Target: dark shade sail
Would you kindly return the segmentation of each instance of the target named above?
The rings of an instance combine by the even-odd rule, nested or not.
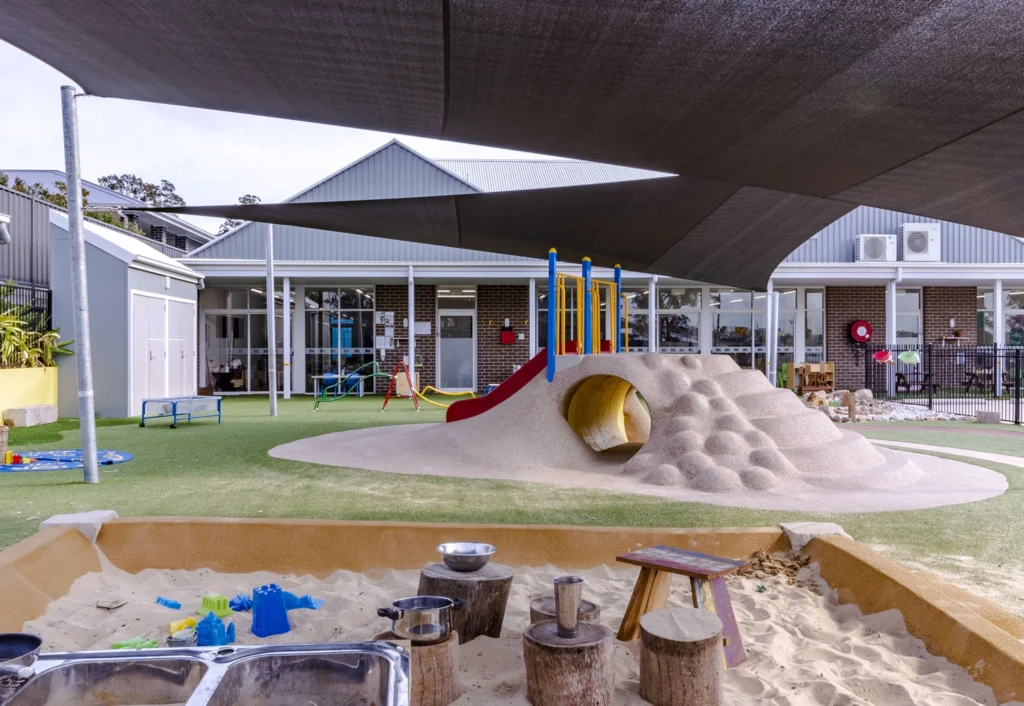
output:
[[[701,179],[888,208],[1024,235],[1024,61],[1024,17],[1019,0],[293,0],[4,0],[0,9],[0,37],[60,69],[93,94],[352,126],[644,167]],[[707,211],[676,212],[683,222],[692,223]],[[768,237],[744,221],[747,238]]]
[[[803,241],[854,208],[841,202],[683,177],[665,178],[561,188],[434,197],[335,202],[210,206],[142,209],[298,226],[539,258],[543,259],[550,247],[556,247],[563,261],[577,261],[589,255],[597,265],[622,264],[623,268],[758,290],[763,289],[776,266]]]

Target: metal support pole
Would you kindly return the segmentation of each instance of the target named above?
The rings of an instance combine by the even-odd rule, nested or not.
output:
[[[529,347],[529,355],[531,359],[537,354],[537,301],[536,278],[531,277],[529,280],[529,316],[528,325]]]
[[[291,398],[292,389],[291,368],[291,290],[289,277],[284,277],[282,291],[283,308],[282,312],[283,338],[283,396],[286,400]]]
[[[897,342],[896,339],[897,332],[896,321],[896,286],[897,282],[894,278],[887,283],[886,296],[886,311],[885,342],[887,347],[890,351],[894,351]],[[886,383],[887,393],[890,398],[895,396],[895,365],[888,365],[886,368]]]
[[[72,295],[75,318],[75,342],[78,376],[79,412],[85,483],[99,483],[95,419],[95,404],[92,374],[90,321],[89,316],[85,242],[83,224],[81,175],[76,97],[76,89],[72,86],[61,86],[65,162],[67,178],[67,200],[72,272]]]
[[[277,383],[276,344],[276,328],[274,294],[274,264],[273,241],[273,224],[266,224],[266,304],[268,351],[268,379],[269,401],[269,414],[273,417],[278,416]]]
[[[614,270],[615,294],[614,313],[615,311],[614,332],[614,343],[613,350],[616,352],[622,352],[624,348],[624,342],[622,336],[622,273],[620,264],[616,264]]]
[[[648,328],[649,352],[657,352],[658,348],[659,330],[657,292],[656,286],[658,279],[658,275],[653,275],[649,283],[648,292],[648,313],[649,319]]]
[[[555,360],[557,340],[557,308],[556,304],[557,272],[557,249],[551,248],[548,254],[548,284],[547,301],[548,309],[547,332],[547,382],[553,382],[555,371]]]
[[[1000,279],[994,281],[993,292],[993,343],[995,364],[994,368],[995,388],[995,396],[1000,397],[1003,391],[1002,371],[1007,367],[1002,359],[1006,356],[1005,343],[1005,325],[1003,309],[1004,303],[1003,283]]]
[[[773,375],[774,353],[772,346],[773,341],[775,337],[773,333],[777,331],[774,320],[774,305],[773,307],[774,294],[773,281],[768,281],[765,296],[765,307],[766,317],[764,350],[765,348],[765,374],[770,383],[775,387],[775,376]],[[756,349],[756,341],[753,342]],[[753,357],[756,358],[756,350]]]
[[[593,299],[592,286],[592,271],[591,259],[588,257],[584,257],[582,263],[582,274],[584,282],[584,309],[583,313],[584,349],[583,354],[588,355],[593,354],[593,318],[592,303]]]
[[[410,382],[414,388],[418,389],[417,373],[416,368],[415,333],[415,294],[414,269],[412,265],[408,265],[408,369]],[[410,393],[415,399],[415,393],[410,389]],[[415,410],[419,411],[418,406]]]

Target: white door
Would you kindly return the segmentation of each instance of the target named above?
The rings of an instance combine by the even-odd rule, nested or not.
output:
[[[132,386],[131,413],[136,415],[141,413],[141,399],[166,396],[166,300],[134,294],[132,298]]]
[[[438,360],[437,367],[438,389],[453,391],[476,390],[476,341],[475,310],[438,310]]]
[[[194,395],[196,391],[195,358],[195,307],[194,303],[168,300],[167,350],[168,356],[168,396],[187,396]]]

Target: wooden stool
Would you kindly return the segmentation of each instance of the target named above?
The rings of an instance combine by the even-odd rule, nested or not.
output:
[[[523,633],[524,657],[527,679],[527,697],[532,706],[612,706],[614,693],[613,634],[610,629],[593,623],[579,623],[579,635],[574,638],[562,638],[557,635],[557,624],[553,621],[545,621],[529,627]]]
[[[747,565],[747,563],[661,545],[618,556],[616,560],[642,567],[618,633],[618,640],[634,640],[640,633],[639,619],[647,612],[666,607],[672,573],[690,577],[693,606],[717,614],[723,625],[723,657],[726,668],[737,666],[745,661],[746,657],[724,576]]]
[[[410,706],[447,706],[458,698],[461,690],[458,678],[459,664],[459,636],[453,632],[446,641],[430,645],[414,645],[389,631],[377,635],[374,639],[398,643],[407,647],[410,653]]]
[[[554,595],[540,597],[532,601],[530,607],[530,625],[549,620],[556,620]],[[600,623],[601,607],[587,600],[582,600],[580,604],[579,618],[580,622]]]
[[[506,566],[491,562],[478,571],[470,572],[455,572],[442,563],[432,563],[421,571],[417,595],[443,596],[453,599],[460,598],[466,603],[462,610],[452,612],[454,629],[459,633],[460,645],[468,642],[480,635],[500,637],[507,602],[513,578],[512,570]]]
[[[640,619],[641,642],[640,665],[640,697],[656,706],[719,706],[721,699],[720,679],[722,663],[720,648],[723,624],[717,616],[707,611],[682,607],[651,611]]]

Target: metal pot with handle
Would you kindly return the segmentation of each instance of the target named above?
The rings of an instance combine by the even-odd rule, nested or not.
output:
[[[39,636],[27,633],[1,633],[0,638],[0,676],[7,676],[11,675],[23,677],[32,676],[32,666],[35,662],[41,649],[43,642]]]
[[[416,644],[431,644],[441,642],[449,638],[452,630],[452,611],[464,609],[464,602],[460,599],[453,599],[437,596],[416,596],[395,600],[391,607],[378,609],[378,615],[392,620],[392,632],[401,639],[407,639]]]

